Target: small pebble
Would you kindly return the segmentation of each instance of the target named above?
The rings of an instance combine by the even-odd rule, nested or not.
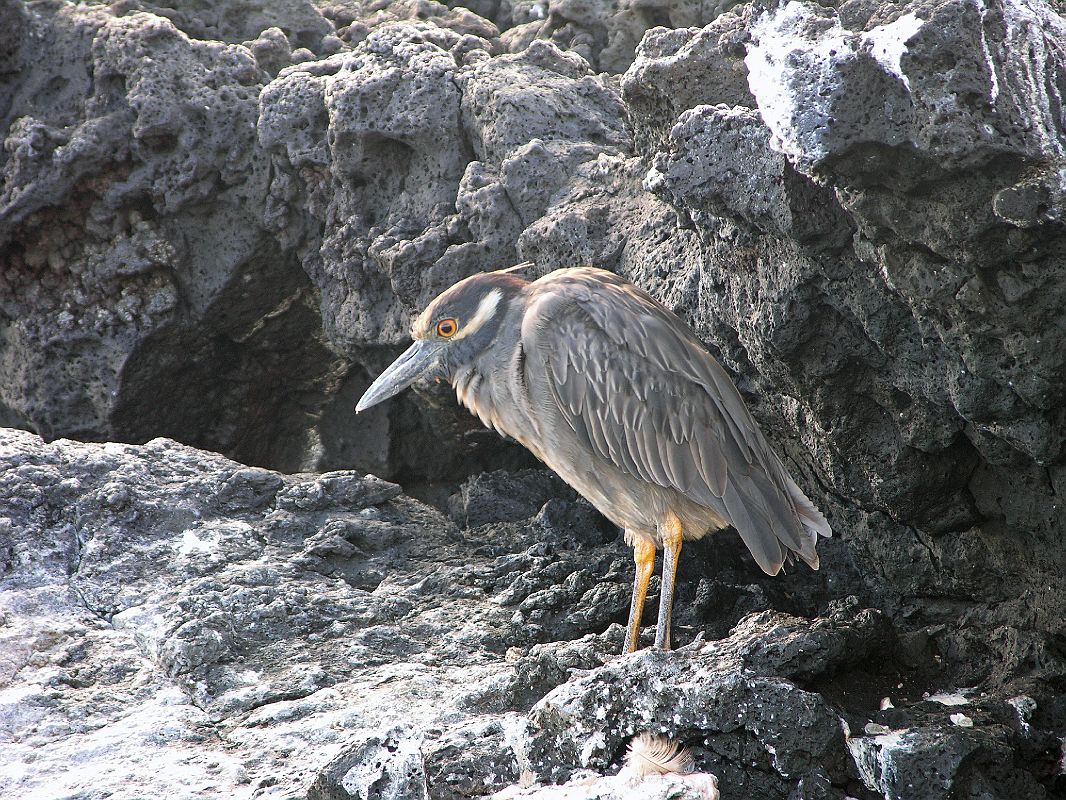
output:
[[[881,724],[870,722],[865,725],[864,732],[868,735],[881,735],[890,733],[891,729],[887,726]]]

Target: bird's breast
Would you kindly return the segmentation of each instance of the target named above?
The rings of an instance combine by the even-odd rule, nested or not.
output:
[[[502,435],[515,439],[543,462],[544,455],[534,438],[535,429],[526,410],[527,403],[520,397],[515,396],[506,386],[500,386],[492,382],[479,372],[471,370],[457,375],[454,382],[457,399],[486,426],[495,430]]]

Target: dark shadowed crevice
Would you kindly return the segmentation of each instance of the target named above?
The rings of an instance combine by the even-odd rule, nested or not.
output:
[[[207,325],[197,328],[165,326],[141,343],[125,362],[112,422],[115,439],[137,443],[162,435],[248,463],[294,472],[306,467],[311,447],[310,432],[334,379],[339,360],[323,343],[316,293],[298,265],[263,248],[252,257],[203,312]],[[255,281],[256,292],[248,293],[248,281]]]

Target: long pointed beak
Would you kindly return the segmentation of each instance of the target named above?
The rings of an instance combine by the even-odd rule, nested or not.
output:
[[[441,343],[428,340],[417,340],[378,377],[362,396],[356,407],[356,413],[361,412],[401,392],[421,377],[438,366]]]

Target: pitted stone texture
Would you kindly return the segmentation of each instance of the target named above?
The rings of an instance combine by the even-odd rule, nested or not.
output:
[[[456,56],[459,33],[429,25],[388,23],[377,26],[349,52],[283,70],[260,96],[259,138],[275,164],[265,217],[284,248],[294,250],[320,292],[322,317],[333,346],[358,362],[336,395],[353,400],[395,352],[381,349],[382,342],[397,347],[407,341],[410,319],[441,290],[472,273],[515,263],[515,242],[524,228],[543,216],[556,193],[566,188],[578,166],[628,145],[621,102],[581,57],[539,41],[520,54],[495,57]],[[447,408],[440,392],[428,407],[405,399],[368,412],[365,425],[353,424],[348,402],[327,408],[319,423],[322,463],[331,464],[342,454],[374,453],[368,466],[386,474],[413,472],[432,479],[466,475],[471,469],[458,452],[474,463],[498,467],[524,463],[513,455],[489,453],[483,461],[466,443],[476,422]],[[452,444],[426,455],[425,446],[408,444],[417,430]]]
[[[215,40],[233,43],[256,39],[260,33],[271,28],[277,29],[291,45],[291,49],[304,48],[319,52],[323,37],[333,32],[333,28],[310,0],[186,0],[179,3],[162,0],[122,0],[110,6],[113,12],[124,16],[141,10],[167,19],[192,39]]]
[[[394,343],[407,323],[395,291],[425,290],[417,279],[392,266],[401,253],[418,272],[466,234],[452,207],[470,154],[458,122],[452,66],[488,59],[497,30],[489,21],[430,2],[397,3],[367,12],[362,34],[323,35],[332,25],[305,2],[270,6],[218,4],[157,9],[175,21],[146,12],[138,5],[37,7],[33,15],[12,2],[0,69],[17,77],[0,88],[0,113],[5,133],[2,244],[6,258],[1,275],[0,420],[54,436],[143,441],[161,433],[251,461],[296,470],[321,464],[349,466],[352,448],[362,468],[394,473],[414,463],[403,455],[406,445],[370,446],[369,439],[390,433],[372,420],[353,422],[348,397],[385,358],[376,333],[391,320]],[[258,99],[263,82],[295,60],[319,77],[336,73],[335,61],[379,28],[390,51],[389,27],[408,17],[445,69],[430,60],[406,107],[379,92],[403,89],[385,75],[391,62],[381,53],[349,57],[368,77],[365,87],[340,75],[328,100],[338,123],[330,135],[321,82],[304,81],[260,119]],[[320,250],[300,250],[315,211],[331,208],[314,171],[335,159],[337,170],[350,178],[360,213],[388,221],[388,203],[398,203],[400,238],[376,237],[375,265],[361,274],[349,256],[353,247],[364,258],[370,242],[352,241],[359,227],[351,203],[332,208],[337,225]],[[352,283],[373,308],[355,367],[329,350],[322,329],[334,332]],[[419,124],[433,147],[423,147],[425,172],[403,185],[409,144]],[[269,149],[269,125],[275,125],[297,174],[274,169]],[[417,119],[418,102],[436,120],[450,99],[453,115],[440,129]],[[455,473],[459,458],[446,455],[423,471],[426,476]],[[433,283],[439,287],[474,269],[461,260]],[[413,431],[445,427],[427,421],[396,426],[399,441]],[[370,290],[381,264],[396,274],[376,295]],[[508,455],[480,462],[502,467],[522,462]],[[521,202],[533,214],[544,184]],[[468,430],[459,430],[449,453],[455,454]],[[198,34],[245,45],[190,39]],[[308,280],[331,270],[338,280]],[[443,196],[435,189],[441,180],[451,183]],[[425,218],[447,221],[425,230]],[[301,195],[301,180],[318,194]],[[554,162],[557,147],[541,159]]]
[[[5,254],[0,277],[0,373],[0,416],[52,436],[141,439],[165,433],[233,452],[250,461],[286,461],[305,434],[290,423],[319,401],[267,392],[261,376],[273,373],[316,386],[331,372],[330,356],[318,342],[320,326],[307,300],[308,282],[295,263],[277,253],[259,219],[270,165],[256,147],[257,96],[263,76],[249,52],[240,46],[190,40],[167,20],[139,12],[116,19],[98,6],[39,11],[27,18],[22,47],[12,56],[19,76],[2,106],[5,140],[0,244]],[[247,435],[252,428],[267,436],[255,443]],[[304,341],[299,353],[289,342]]]
[[[619,657],[633,564],[620,537],[590,523],[581,504],[555,496],[535,512],[509,507],[516,521],[459,530],[440,514],[399,494],[391,483],[347,473],[283,476],[160,439],[143,446],[46,443],[25,431],[0,431],[0,743],[0,792],[33,799],[98,788],[105,778],[117,793],[258,795],[280,785],[303,797],[359,797],[452,798],[491,794],[584,800],[624,796],[625,776],[612,776],[632,732],[662,732],[692,746],[701,770],[718,776],[723,797],[861,797],[846,764],[886,798],[919,798],[890,787],[940,768],[953,784],[1043,789],[1023,761],[994,776],[988,765],[1013,748],[1045,749],[1055,738],[1056,701],[1034,684],[1032,696],[1000,695],[964,709],[974,728],[944,728],[954,708],[904,700],[922,689],[928,657],[913,636],[898,642],[883,616],[849,599],[814,620],[779,611],[748,615],[731,564],[711,565],[695,544],[682,564],[675,630],[682,649]],[[464,500],[516,497],[532,498],[552,483],[542,474],[473,481]],[[857,735],[867,721],[912,730],[921,747],[888,750],[876,733]],[[755,597],[758,606],[786,607],[805,585],[802,574],[773,580],[782,595]],[[739,622],[722,641],[690,641],[695,618],[702,633],[713,619]],[[638,788],[694,798],[704,789],[677,779]],[[517,789],[535,773],[543,781],[572,777],[567,786]],[[856,736],[845,756],[841,713]],[[899,707],[877,710],[879,698],[889,693]]]
[[[1063,155],[1063,146],[1053,108],[1063,90],[1055,65],[1062,61],[1065,23],[1048,5],[1012,0],[989,7],[966,0],[910,4],[868,21],[862,30],[848,30],[835,11],[796,1],[758,16],[751,27],[753,41],[747,58],[751,89],[780,146],[804,172],[864,144],[892,146],[908,143],[949,170],[973,166],[1004,150],[1035,161]],[[844,88],[857,81],[881,90],[884,107],[857,103]],[[1032,71],[1017,72],[1015,59],[1024,59]]]
[[[346,54],[285,71],[263,91],[259,126],[261,143],[274,154],[280,170],[274,179],[271,216],[284,243],[295,243],[313,280],[321,288],[326,329],[339,348],[349,349],[375,341],[402,342],[412,313],[456,280],[482,268],[501,266],[513,260],[512,244],[492,230],[502,225],[517,234],[523,225],[543,213],[554,185],[562,185],[568,169],[626,141],[619,102],[580,58],[542,43],[519,55],[493,59],[463,68],[419,27],[386,24]],[[492,206],[510,206],[508,192],[515,195],[513,207],[497,212]],[[540,165],[552,168],[546,180]],[[487,240],[470,240],[472,231]]]
[[[725,13],[703,28],[656,28],[648,32],[635,51],[635,60],[621,80],[622,96],[630,112],[637,149],[648,153],[663,146],[667,135],[682,113],[697,106],[721,104],[754,108],[756,104],[749,90],[744,56],[750,10],[744,7],[734,12]]]
[[[684,112],[670,133],[666,150],[657,156],[645,182],[648,189],[688,210],[691,219],[699,228],[719,229],[723,217],[756,233],[791,239],[808,248],[842,250],[850,241],[850,227],[832,192],[797,173],[781,153],[771,149],[768,133],[758,113],[748,108],[701,105]]]
[[[1061,361],[1063,230],[1055,221],[1060,217],[1062,129],[1053,119],[1063,91],[1062,19],[1042,4],[931,2],[881,8],[869,3],[832,8],[797,2],[737,11],[740,28],[730,36],[728,15],[698,33],[679,31],[650,34],[623,83],[639,150],[652,167],[645,185],[669,202],[693,242],[666,282],[652,265],[616,266],[683,314],[733,373],[763,426],[790,457],[807,464],[859,513],[825,501],[861,576],[890,576],[861,584],[905,616],[933,621],[959,675],[1003,680],[1030,651],[1046,652],[1050,636],[1007,621],[1032,618],[1035,609],[1006,588],[1015,585],[1053,616],[1062,613],[1064,600],[1041,589],[1062,566],[1059,541],[1066,517],[1054,493],[1062,470]],[[696,80],[704,62],[750,71],[748,100],[723,80]],[[958,596],[994,598],[976,629],[956,625]],[[1001,624],[1012,630],[982,671],[975,653],[983,631]],[[1046,553],[1048,570],[1017,553]],[[596,240],[582,242],[586,252],[597,252]]]
[[[595,798],[607,787],[587,779],[587,775],[613,769],[623,759],[624,745],[635,732],[650,731],[689,746],[698,770],[716,774],[722,798],[842,798],[863,796],[867,790],[886,800],[915,800],[977,789],[992,799],[1049,796],[1018,753],[1030,747],[1024,726],[1036,708],[1030,697],[966,699],[974,691],[925,693],[925,700],[906,701],[906,689],[885,683],[890,676],[847,675],[853,670],[891,661],[898,646],[884,617],[858,607],[853,599],[836,605],[827,616],[814,621],[767,613],[748,616],[724,639],[671,652],[644,651],[597,667],[593,660],[577,677],[552,691],[531,710],[519,758],[543,781],[575,776],[564,787],[535,789],[517,796]],[[848,704],[847,721],[809,688],[839,680]],[[883,703],[877,711],[879,691],[890,691],[900,707]]]
[[[614,73],[624,72],[633,61],[635,49],[649,30],[703,26],[738,4],[732,0],[628,0],[607,3],[587,2],[579,0],[518,0],[511,3],[510,25],[501,37],[502,44],[512,52],[518,52],[539,40],[549,40],[562,47],[580,54],[600,71]]]
[[[1064,457],[1056,399],[1065,394],[1058,348],[1045,335],[1059,315],[1058,305],[1045,302],[1062,279],[1059,268],[1064,239],[1061,228],[1041,230],[1042,220],[1053,222],[1062,203],[1062,182],[1054,165],[1066,152],[1066,138],[1056,116],[1066,89],[1060,64],[1066,63],[1066,22],[1044,4],[1008,1],[991,7],[955,1],[898,8],[889,19],[870,19],[863,30],[849,30],[835,12],[799,3],[761,15],[752,25],[748,62],[752,92],[777,145],[800,171],[830,183],[857,226],[856,256],[878,267],[884,285],[923,326],[922,337],[944,345],[953,362],[941,367],[942,396],[964,421],[967,438],[988,462],[1005,464],[1013,451],[1041,464]],[[857,102],[856,85],[884,100],[884,109]]]
[[[431,0],[390,0],[386,2],[372,0],[366,4],[342,6],[334,12],[335,22],[340,26],[351,19],[346,29],[338,26],[338,32],[345,40],[355,43],[363,39],[368,31],[390,23],[403,22],[417,25],[428,23],[422,27],[435,42],[446,48],[451,48],[457,57],[469,53],[478,47],[494,54],[499,51],[497,40],[500,30],[490,21],[491,15],[482,13],[475,7],[451,6]]]
[[[482,719],[450,729],[427,747],[424,763],[435,800],[458,800],[485,795],[501,785],[509,785],[519,782],[519,766],[511,744],[511,729],[515,726],[513,718],[502,717]]]
[[[960,693],[937,693],[928,700],[909,708],[889,708],[874,717],[888,724],[872,723],[849,739],[847,745],[861,780],[866,788],[887,799],[920,797],[943,800],[965,790],[1000,800],[1018,797],[1047,798],[1054,797],[1054,787],[1045,787],[1036,781],[1031,767],[1034,750],[1017,739],[1022,718],[1001,701],[967,699]],[[1021,704],[1022,716],[1032,712],[1031,698],[1017,697],[1008,702],[1013,705]],[[944,704],[934,701],[933,697],[941,697]]]
[[[448,244],[447,217],[468,157],[458,134],[460,97],[454,83],[455,62],[446,51],[426,40],[418,28],[393,25],[378,29],[349,53],[286,70],[262,92],[259,128],[261,141],[282,169],[273,179],[271,216],[286,245],[300,231],[306,238],[298,247],[305,268],[321,292],[327,333],[342,345],[356,339],[400,341],[407,323],[395,298],[381,309],[381,297],[422,299],[415,266],[424,266],[441,257]]]
[[[635,734],[648,731],[692,746],[698,769],[717,774],[724,796],[785,797],[802,782],[846,784],[845,734],[837,714],[818,695],[801,689],[781,675],[803,672],[807,679],[833,672],[845,660],[870,658],[870,648],[883,648],[887,629],[873,617],[855,616],[855,609],[841,611],[835,623],[824,622],[823,643],[812,646],[807,620],[775,618],[771,615],[746,620],[725,640],[666,653],[649,649],[602,666],[552,691],[530,711],[528,732],[528,761],[539,779],[555,782],[582,768],[601,772],[621,760],[626,742]],[[743,773],[729,763],[738,752],[757,768]],[[805,652],[807,667],[788,667],[797,652]],[[868,638],[860,645],[851,637],[861,629]]]
[[[401,495],[393,484],[348,473],[283,476],[160,439],[142,446],[45,443],[32,434],[0,429],[0,762],[0,794],[34,799],[98,789],[105,776],[117,793],[171,795],[188,791],[244,797],[278,783],[293,791],[378,780],[371,764],[338,768],[332,760],[357,739],[370,760],[389,741],[415,742],[407,755],[426,769],[436,797],[453,796],[468,784],[487,793],[516,779],[501,709],[462,701],[473,684],[507,677],[510,668],[502,653],[560,635],[585,636],[625,617],[627,597],[617,603],[590,592],[598,581],[609,587],[628,560],[617,537],[577,540],[566,527],[540,517],[460,532],[440,513]],[[446,767],[465,742],[476,742],[460,779]],[[569,676],[561,669],[546,672],[539,685],[546,691]],[[554,608],[526,600],[555,597]]]
[[[499,162],[532,139],[586,142],[617,148],[628,143],[619,98],[602,80],[593,75],[584,59],[543,42],[536,42],[520,54],[503,56],[483,64],[464,76],[464,117],[474,134],[474,149],[480,159]]]

